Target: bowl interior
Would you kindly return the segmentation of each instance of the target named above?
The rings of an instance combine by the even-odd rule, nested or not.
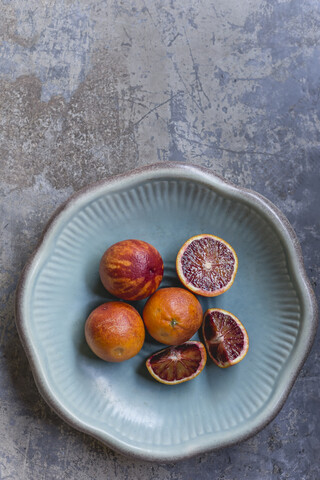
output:
[[[28,334],[45,387],[59,407],[76,422],[102,440],[121,449],[151,452],[155,455],[169,451],[177,457],[184,454],[195,445],[199,449],[208,444],[212,449],[244,435],[258,424],[273,407],[287,374],[286,366],[296,347],[302,322],[301,302],[290,268],[290,263],[280,238],[270,221],[246,202],[236,197],[193,180],[169,178],[139,181],[134,185],[109,189],[101,188],[64,211],[45,240],[25,287],[25,315]],[[234,313],[246,327],[249,337],[249,352],[243,361],[230,369],[220,369],[209,359],[203,372],[195,380],[172,387],[160,384],[151,378],[144,366],[148,355],[164,347],[148,337],[141,351],[135,358],[120,364],[103,362],[91,353],[84,339],[84,323],[91,310],[100,304],[114,298],[102,287],[98,272],[99,261],[104,251],[115,242],[129,238],[142,239],[154,245],[164,258],[165,274],[161,286],[180,286],[175,270],[175,259],[180,246],[190,237],[199,233],[211,233],[223,238],[233,246],[239,257],[239,269],[233,285],[227,292],[215,298],[198,297],[204,309],[216,306]],[[141,312],[144,305],[142,301],[131,303]]]

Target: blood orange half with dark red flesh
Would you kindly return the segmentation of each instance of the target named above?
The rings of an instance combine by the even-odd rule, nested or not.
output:
[[[209,234],[201,234],[190,238],[182,246],[177,255],[176,264],[177,273],[183,285],[194,293],[204,296],[209,297],[220,295],[230,288],[233,283],[238,267],[238,258],[233,248],[227,242],[220,238]]]
[[[231,313],[221,309],[211,308],[205,312],[202,330],[205,343],[208,353],[211,358],[219,367],[224,368],[234,365],[241,361],[247,353],[249,345],[248,335],[245,328],[237,317]]]
[[[191,380],[201,373],[206,363],[207,356],[205,348],[201,342],[193,341],[189,341],[179,345],[166,348],[154,354],[147,360],[146,365],[149,372],[156,380],[162,383],[170,385],[179,384]]]

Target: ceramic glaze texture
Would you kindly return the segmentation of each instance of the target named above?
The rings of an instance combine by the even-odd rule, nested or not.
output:
[[[174,459],[229,444],[246,437],[260,428],[276,413],[297,372],[308,347],[306,339],[310,338],[310,307],[307,293],[297,278],[296,259],[292,257],[292,247],[284,244],[280,223],[272,223],[261,206],[212,176],[213,183],[182,174],[183,170],[173,169],[171,174],[143,175],[100,185],[77,197],[54,220],[27,273],[20,302],[21,322],[20,331],[27,347],[40,389],[49,402],[67,421],[120,451],[150,459]],[[103,362],[91,353],[84,339],[84,322],[93,308],[113,298],[101,285],[98,270],[101,256],[110,245],[123,239],[136,238],[149,242],[158,249],[164,261],[164,278],[161,286],[178,286],[179,282],[175,270],[175,259],[181,245],[190,237],[199,233],[211,233],[224,239],[232,245],[239,257],[239,269],[233,286],[224,294],[215,298],[198,297],[204,310],[211,307],[223,308],[235,314],[246,327],[250,342],[249,352],[242,363],[223,371],[209,360],[203,372],[193,381],[173,387],[159,384],[150,377],[145,367],[147,357],[164,346],[148,338],[137,356],[121,364]],[[145,301],[131,303],[141,312]]]

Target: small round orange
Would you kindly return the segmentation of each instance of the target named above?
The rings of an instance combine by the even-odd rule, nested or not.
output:
[[[158,341],[167,345],[178,345],[187,341],[195,334],[202,324],[202,317],[203,313],[201,305],[197,298],[189,291],[182,288],[174,287],[158,289],[148,300],[143,311],[143,319],[146,327],[150,335]]]
[[[111,362],[121,362],[129,359],[135,356],[141,349],[143,345],[145,337],[145,330],[142,318],[136,309],[127,303],[115,301],[102,304],[91,312],[85,323],[85,337],[88,344],[91,349],[97,356],[103,360]]]
[[[162,280],[164,268],[162,257],[156,248],[145,241],[132,239],[128,239],[115,243],[106,250],[101,259],[99,269],[100,277],[103,285],[110,293],[119,298],[130,301],[139,300],[146,298],[152,294],[159,286]]]

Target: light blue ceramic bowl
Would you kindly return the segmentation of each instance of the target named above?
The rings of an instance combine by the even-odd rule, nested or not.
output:
[[[256,193],[233,186],[206,170],[179,164],[159,164],[106,180],[85,189],[73,196],[55,215],[49,224],[37,249],[24,271],[17,292],[16,323],[40,392],[48,403],[65,421],[123,453],[150,460],[171,461],[229,445],[247,438],[265,426],[280,410],[309,351],[315,334],[317,317],[314,296],[306,276],[297,239],[286,218],[268,201]],[[250,341],[249,352],[243,361],[228,369],[220,369],[209,359],[204,371],[194,380],[175,386],[160,385],[146,372],[145,359],[163,346],[149,339],[135,358],[120,364],[106,363],[93,355],[86,344],[84,336],[84,323],[90,311],[98,305],[112,298],[101,285],[98,272],[100,258],[107,247],[120,240],[130,238],[142,239],[154,245],[164,258],[165,272],[162,286],[180,285],[175,271],[175,260],[178,250],[188,238],[199,233],[210,233],[223,238],[233,246],[239,257],[239,268],[233,287],[217,298],[199,298],[204,310],[210,307],[219,307],[234,313],[246,327]],[[144,302],[136,302],[135,306],[141,311]]]

